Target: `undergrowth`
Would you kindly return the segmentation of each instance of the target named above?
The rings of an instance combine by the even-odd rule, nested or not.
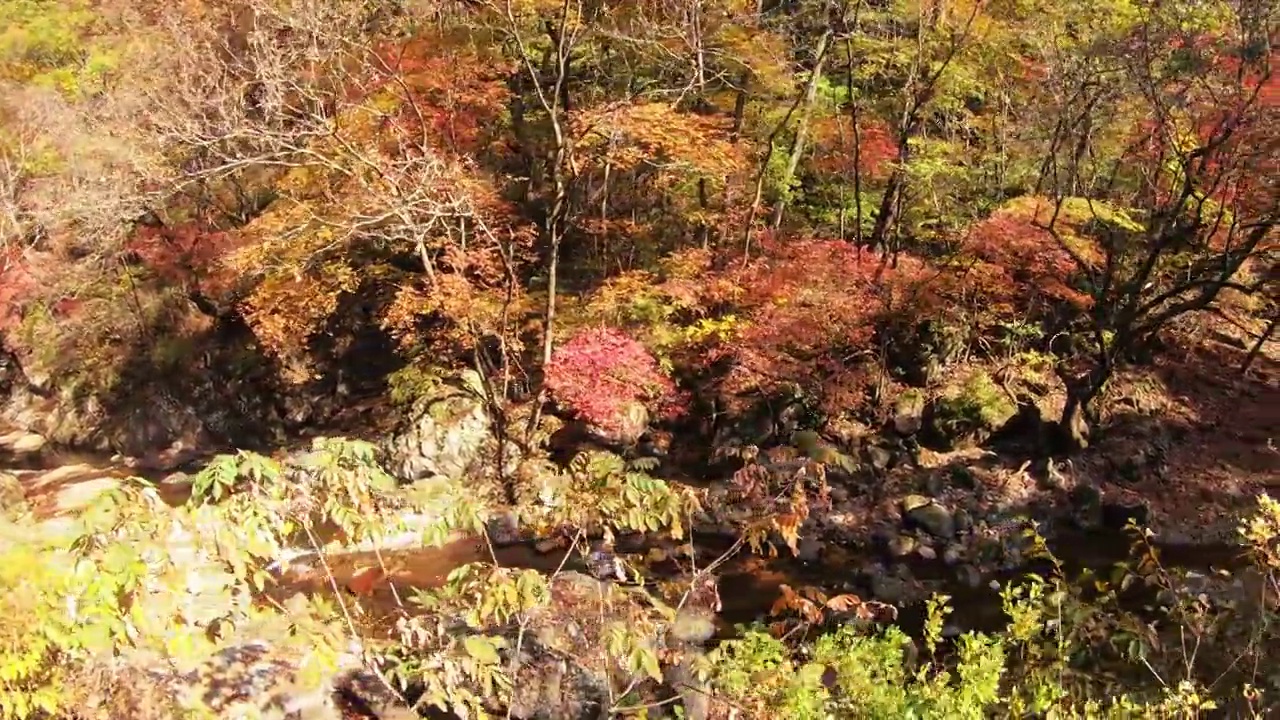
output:
[[[371,445],[340,439],[321,439],[307,452],[284,461],[244,452],[219,458],[197,477],[192,500],[177,509],[164,505],[154,487],[137,479],[105,495],[84,515],[73,537],[41,536],[30,517],[7,522],[0,551],[0,718],[177,717],[178,707],[152,698],[157,689],[122,686],[122,669],[143,656],[191,669],[221,649],[264,636],[290,658],[301,686],[323,687],[354,642],[397,692],[464,717],[491,717],[554,700],[538,695],[552,667],[560,680],[594,688],[594,701],[611,717],[795,718],[1196,717],[1219,707],[1241,717],[1260,717],[1277,679],[1263,660],[1276,639],[1274,598],[1280,573],[1280,504],[1266,497],[1241,527],[1242,543],[1255,560],[1236,599],[1226,601],[1162,566],[1146,535],[1135,533],[1135,560],[1106,578],[1069,579],[1062,567],[1047,576],[1032,576],[1000,590],[1008,626],[998,633],[949,632],[949,598],[933,597],[919,639],[883,622],[885,608],[850,595],[827,597],[813,589],[786,590],[773,609],[774,623],[752,625],[709,651],[681,629],[698,626],[698,594],[715,567],[704,567],[680,585],[645,583],[633,567],[627,583],[600,581],[561,569],[550,575],[483,562],[458,567],[441,588],[405,592],[394,632],[379,639],[360,623],[357,602],[327,574],[333,592],[269,602],[267,567],[293,546],[310,549],[327,572],[334,545],[321,539],[322,527],[345,541],[374,543],[406,528],[407,511],[428,507],[379,469]],[[588,549],[587,535],[662,530],[683,539],[698,499],[603,454],[582,457],[546,481],[534,523],[563,533],[572,549]],[[437,545],[457,531],[485,533],[490,509],[435,497],[432,523],[415,529]],[[1130,611],[1122,598],[1143,587],[1158,593],[1160,613]],[[588,494],[608,499],[589,507]]]

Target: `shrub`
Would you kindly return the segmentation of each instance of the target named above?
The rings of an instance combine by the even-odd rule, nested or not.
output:
[[[607,431],[621,431],[632,406],[636,404],[657,405],[660,410],[669,413],[679,411],[674,383],[661,372],[654,357],[643,345],[621,332],[607,327],[582,331],[556,350],[546,370],[546,384],[553,398],[587,421]]]

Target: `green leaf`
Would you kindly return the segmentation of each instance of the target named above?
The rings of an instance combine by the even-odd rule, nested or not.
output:
[[[663,678],[660,665],[656,654],[648,648],[638,647],[635,652],[635,657],[641,669],[651,678],[657,682],[662,682]]]
[[[500,662],[500,657],[495,646],[493,639],[485,636],[468,636],[464,641],[464,647],[468,655],[479,662],[488,665],[493,665]]]

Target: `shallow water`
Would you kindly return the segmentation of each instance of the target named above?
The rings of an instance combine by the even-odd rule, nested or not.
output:
[[[440,547],[381,552],[381,562],[373,551],[327,557],[328,566],[345,602],[360,611],[367,627],[380,632],[392,628],[414,588],[439,588],[453,569],[469,563],[495,563],[504,567],[533,569],[548,575],[561,569],[585,571],[583,552],[561,548],[541,553],[531,542],[490,549],[481,538],[464,538]],[[849,592],[869,600],[872,594],[857,574],[874,559],[869,551],[827,552],[822,561],[804,563],[782,547],[777,557],[761,557],[741,548],[720,562],[716,570],[722,607],[719,617],[719,638],[735,636],[735,626],[767,618],[784,585],[816,588],[830,596]],[[940,560],[928,561],[914,557],[905,562],[913,578],[950,597],[954,611],[950,619],[953,630],[997,631],[1007,622],[997,589],[1030,573],[1046,574],[1051,568],[1044,562],[1029,563],[1019,569],[986,574],[976,588],[957,579],[955,570]],[[1121,533],[1078,532],[1059,537],[1049,543],[1070,579],[1087,568],[1104,577],[1115,563],[1128,559],[1129,539]],[[1238,569],[1245,564],[1237,547],[1158,545],[1165,566],[1208,572],[1218,569]],[[332,594],[329,577],[314,558],[295,564],[269,593],[280,600],[298,591]],[[695,535],[697,567],[705,567],[733,548],[733,538],[715,535]],[[673,558],[650,564],[646,569],[647,582],[687,577],[694,566],[688,558]],[[924,604],[917,603],[898,608],[897,624],[914,635],[924,624]],[[619,543],[619,550],[669,551],[671,542],[638,536]],[[1135,600],[1149,600],[1149,593]],[[380,568],[391,570],[389,578]]]
[[[520,543],[491,549],[481,538],[462,538],[439,548],[383,549],[381,564],[375,552],[346,552],[326,556],[333,579],[332,583],[315,558],[296,558],[269,594],[279,600],[297,591],[332,593],[335,582],[346,602],[362,607],[371,626],[385,627],[403,612],[401,605],[414,588],[439,588],[453,569],[469,563],[496,562],[499,566],[534,569],[548,574],[560,569],[584,571],[583,553]],[[800,561],[782,546],[776,557],[760,557],[738,547],[717,569],[721,601],[721,636],[732,635],[734,625],[765,619],[784,586],[818,588],[829,596],[850,592],[869,599],[871,595],[861,571],[884,559],[868,548],[827,545],[818,561]],[[33,456],[0,458],[0,468],[8,468],[23,482],[37,514],[45,517],[71,513],[94,494],[130,476],[156,481],[161,498],[172,507],[184,503],[190,496],[190,482],[160,482],[177,470],[132,467],[102,454],[45,451]],[[1029,572],[1045,573],[1049,566],[1036,561],[1016,570],[985,574],[976,588],[958,578],[956,569],[941,560],[925,560],[914,555],[893,562],[908,569],[910,578],[951,597],[954,622],[963,629],[998,630],[1005,621],[993,580],[1003,585]],[[629,536],[619,538],[618,551],[626,558],[649,555],[645,577],[655,580],[680,578],[721,558],[734,547],[734,537],[697,533],[692,540],[693,558],[681,556],[672,540],[655,537]],[[1105,577],[1116,563],[1129,559],[1131,538],[1121,531],[1058,529],[1049,544],[1071,577],[1088,568]],[[1181,545],[1156,543],[1165,566],[1208,572],[1218,569],[1238,569],[1245,564],[1238,545]],[[899,621],[909,632],[922,622],[922,605],[900,608]],[[198,469],[201,462],[192,459],[180,468],[188,473]],[[389,579],[380,569],[384,565],[392,570]],[[322,532],[322,543],[334,533]],[[665,557],[653,562],[652,553]]]

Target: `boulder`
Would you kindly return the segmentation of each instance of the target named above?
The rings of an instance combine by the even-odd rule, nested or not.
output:
[[[635,616],[644,612],[634,599],[617,590],[616,586],[577,572],[565,571],[550,582],[552,602],[529,611],[523,628],[514,624],[499,633],[508,640],[503,655],[508,657],[519,647],[519,655],[503,658],[512,668],[513,687],[509,717],[525,719],[598,718],[609,705],[609,675],[615,666],[606,653],[606,635],[612,625],[634,626]],[[660,650],[660,639],[654,637],[648,641],[653,652]]]
[[[823,542],[814,538],[809,537],[801,539],[798,545],[797,559],[803,562],[808,563],[817,562],[821,557],[825,546]]]
[[[950,511],[935,501],[931,499],[916,495],[909,495],[901,501],[901,508],[904,524],[909,528],[918,528],[939,539],[948,540],[953,538],[955,534],[955,519]]]
[[[895,404],[895,409],[892,422],[895,432],[903,436],[913,435],[921,430],[924,421],[925,401],[924,395],[920,391],[912,389],[905,392],[900,396]]]
[[[23,380],[21,367],[16,356],[0,343],[0,397],[6,396],[17,385]]]
[[[637,401],[627,402],[619,412],[614,424],[608,428],[591,424],[587,425],[588,432],[607,445],[628,447],[633,446],[644,436],[648,429],[650,421],[650,414],[645,405]]]
[[[893,454],[887,449],[878,445],[866,445],[863,449],[863,457],[866,464],[878,471],[884,471],[892,467],[895,459]]]
[[[897,535],[888,542],[888,551],[890,556],[896,559],[908,556],[916,550],[919,544],[915,538],[909,535]]]
[[[925,409],[924,420],[927,427],[927,441],[938,448],[946,450],[978,446],[1013,418],[1017,412],[1017,406],[986,372],[975,372],[963,382],[949,386]]]
[[[823,428],[823,434],[833,439],[846,449],[856,449],[868,438],[874,434],[873,430],[867,425],[848,414],[842,414],[829,419]]]
[[[956,572],[958,581],[970,589],[976,589],[980,587],[982,583],[983,577],[982,573],[974,566],[969,564],[965,564],[958,567]]]
[[[869,583],[872,597],[877,601],[896,606],[904,604],[911,595],[911,588],[907,580],[880,568],[877,572],[872,573]]]
[[[518,518],[514,512],[506,511],[494,515],[486,521],[486,532],[491,543],[499,547],[507,546],[519,543],[524,539]]]
[[[0,451],[6,451],[17,456],[27,456],[38,455],[47,443],[46,439],[40,434],[22,431],[15,431],[0,436]]]
[[[25,512],[27,508],[25,493],[21,482],[17,476],[10,473],[0,471],[0,517],[12,518]]]
[[[479,379],[471,378],[475,384],[466,382],[466,375],[461,383],[441,385],[416,400],[397,430],[383,442],[384,463],[391,474],[407,483],[438,475],[457,481],[467,475],[480,458],[490,437],[491,420],[483,400],[475,389]]]
[[[948,565],[953,566],[958,564],[963,559],[964,555],[963,547],[957,544],[951,544],[944,549],[943,556],[943,561]]]

